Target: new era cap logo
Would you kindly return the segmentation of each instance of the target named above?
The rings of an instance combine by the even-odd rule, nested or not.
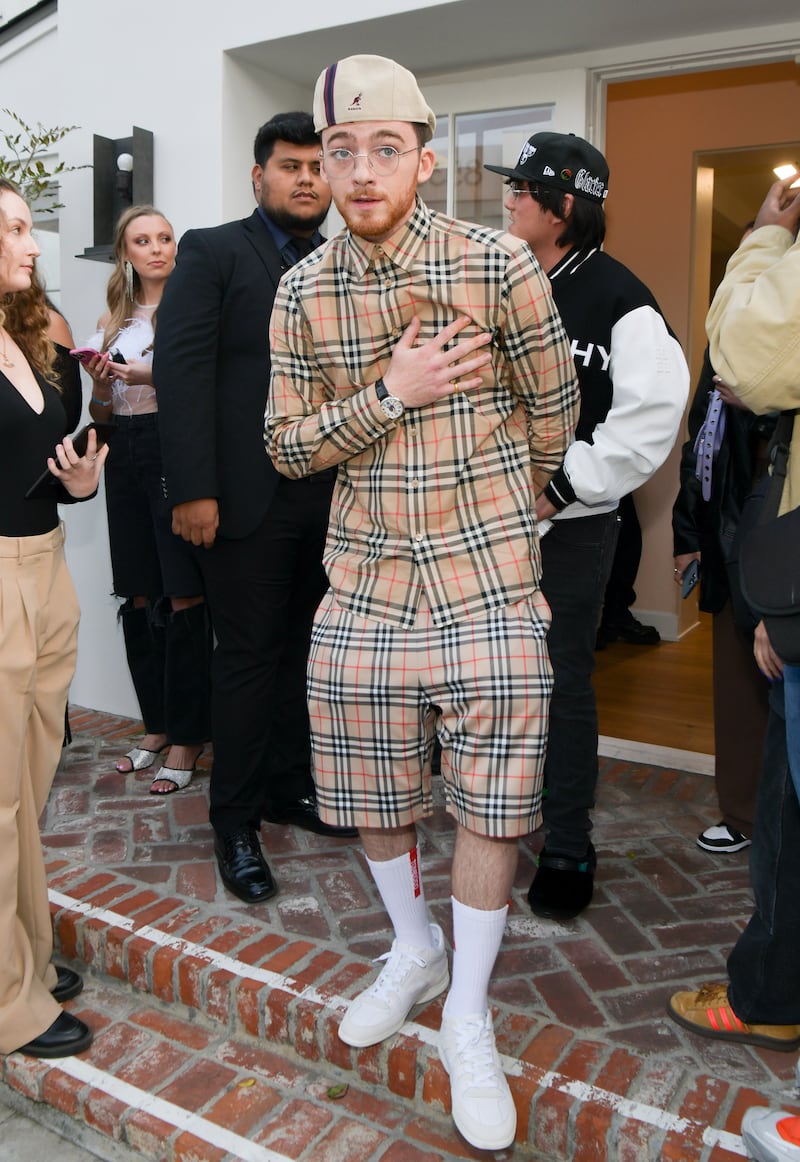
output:
[[[518,166],[522,166],[528,159],[534,155],[536,151],[536,147],[527,142],[523,147],[517,163]]]
[[[550,166],[546,165],[543,170],[543,176],[555,176],[555,172]]]

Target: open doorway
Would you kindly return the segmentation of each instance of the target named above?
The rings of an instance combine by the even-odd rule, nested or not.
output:
[[[753,217],[773,179],[772,165],[800,160],[796,137],[800,116],[800,71],[793,60],[777,64],[609,83],[607,93],[605,150],[611,167],[608,250],[633,270],[652,289],[685,350],[696,384],[705,345],[704,322],[712,292],[747,220]],[[672,573],[671,512],[678,481],[678,451],[636,497],[644,536],[644,553],[636,585],[638,617],[660,627],[672,617],[677,640],[654,647],[611,647],[598,656],[597,684],[601,734],[664,745],[635,709],[633,693],[647,704],[673,707],[664,717],[672,722],[675,747],[700,750],[700,737],[711,738],[711,678],[710,633],[704,633],[703,622],[677,595]],[[687,652],[692,652],[691,671],[697,697],[684,699],[680,687],[688,678],[681,668]],[[703,179],[707,210],[705,237],[700,238],[697,198]],[[682,665],[672,665],[669,655],[677,651]]]
[[[783,143],[696,152],[695,157],[695,185],[693,301],[692,312],[698,323],[692,329],[691,365],[695,367],[699,365],[705,345],[703,321],[713,295],[723,276],[728,259],[738,246],[744,229],[754,218],[771,183],[776,180],[776,168],[787,165],[800,169],[800,141],[789,141]]]
[[[684,611],[691,629],[679,642],[663,642],[655,649],[618,645],[599,655],[595,682],[603,753],[619,753],[621,757],[638,758],[635,745],[679,749],[710,757],[714,751],[713,710],[711,691],[711,617],[697,613],[696,591]],[[767,189],[776,178],[775,168],[792,164],[800,171],[800,142],[794,141],[781,144],[696,152],[692,287],[692,366],[700,365],[705,347],[704,319],[729,259],[739,245],[744,230],[754,219]],[[694,770],[705,771],[709,764],[684,759],[682,763]],[[624,738],[629,745],[617,751],[612,740]]]

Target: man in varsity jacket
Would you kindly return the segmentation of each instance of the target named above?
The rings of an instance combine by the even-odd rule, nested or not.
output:
[[[572,134],[540,132],[527,139],[514,168],[484,167],[507,178],[510,233],[526,241],[547,275],[571,345],[581,391],[580,417],[574,441],[536,505],[537,519],[544,523],[542,546],[542,588],[553,612],[548,641],[554,673],[543,809],[546,840],[528,897],[535,914],[564,920],[578,915],[591,901],[596,858],[589,834],[598,773],[596,704],[592,684],[595,639],[617,536],[616,512],[620,498],[638,488],[664,462],[678,434],[688,394],[689,373],[682,351],[650,291],[625,267],[602,251],[609,170],[604,156],[588,142]]]

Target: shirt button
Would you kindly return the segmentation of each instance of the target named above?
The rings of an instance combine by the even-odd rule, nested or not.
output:
[[[411,487],[416,489],[417,488],[418,488],[420,483],[418,479],[415,479],[411,481]]]
[[[423,534],[419,533],[417,533],[414,538],[417,543],[421,543],[422,542],[424,538]]]

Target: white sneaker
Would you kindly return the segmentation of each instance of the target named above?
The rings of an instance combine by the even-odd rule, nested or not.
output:
[[[339,1036],[346,1044],[356,1047],[364,1047],[379,1043],[400,1029],[414,1006],[431,1000],[447,988],[449,981],[448,963],[442,930],[438,925],[430,924],[433,948],[418,947],[394,941],[390,951],[377,959],[387,963],[373,984],[352,1002],[339,1027]]]
[[[750,846],[752,841],[730,825],[720,822],[719,824],[709,827],[698,835],[696,842],[701,849],[714,853],[736,853]]]
[[[760,1162],[800,1162],[800,1147],[784,1139],[778,1132],[777,1125],[781,1120],[794,1116],[782,1111],[756,1107],[747,1110],[742,1121],[741,1134],[748,1151],[748,1157]]]
[[[491,1013],[450,1018],[443,1014],[440,1038],[440,1058],[450,1077],[452,1112],[455,1125],[469,1143],[479,1149],[496,1150],[508,1147],[514,1140],[516,1129],[516,1112],[508,1085],[496,1050]]]

